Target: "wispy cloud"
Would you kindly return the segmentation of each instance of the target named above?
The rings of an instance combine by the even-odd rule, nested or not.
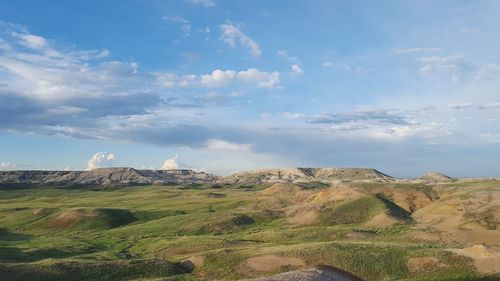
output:
[[[288,61],[288,62],[295,63],[299,61],[298,57],[297,56],[293,56],[288,53],[288,51],[284,50],[279,50],[277,54],[281,57]]]
[[[293,75],[299,75],[304,73],[303,69],[297,64],[293,64],[291,67],[291,71]]]
[[[181,29],[181,30],[185,36],[190,36],[191,34],[191,21],[180,16],[162,16],[163,19],[172,23],[179,24]]]
[[[249,50],[250,54],[254,57],[259,57],[262,55],[262,51],[259,45],[247,35],[241,31],[240,27],[230,24],[224,24],[220,26],[222,33],[220,39],[227,45],[233,48],[238,44]]]
[[[329,61],[323,61],[322,64],[323,67],[331,67],[333,66],[333,62]]]
[[[428,108],[422,108],[414,110],[390,110],[384,109],[368,110],[364,110],[341,113],[333,113],[325,112],[318,114],[293,113],[287,112],[281,114],[281,116],[287,119],[302,120],[333,135],[338,135],[368,138],[381,138],[389,140],[399,140],[410,137],[432,138],[446,136],[451,133],[451,129],[450,124],[434,122],[435,121],[423,121],[422,116],[433,110]]]
[[[228,152],[226,151],[235,152],[250,152],[251,150],[251,144],[244,144],[234,143],[220,139],[211,139],[206,142],[206,146],[205,149],[210,151],[219,152]]]
[[[188,0],[189,2],[206,7],[207,8],[213,7],[216,6],[216,2],[213,0]]]
[[[18,165],[10,162],[0,162],[0,171],[4,171],[15,170],[18,168]]]
[[[442,50],[439,48],[422,48],[416,47],[418,48],[408,48],[398,49],[394,49],[394,52],[398,54],[419,53],[424,52],[434,52]]]
[[[493,109],[500,109],[500,102],[491,102],[482,104],[478,104],[469,102],[459,102],[457,103],[452,103],[448,105],[450,108],[458,110],[467,109],[476,109],[480,110]]]

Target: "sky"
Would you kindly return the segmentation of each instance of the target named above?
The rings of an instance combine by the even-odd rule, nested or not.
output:
[[[483,0],[359,1],[171,0],[50,1],[0,0],[0,170],[33,169],[60,170],[82,170],[110,166],[125,166],[145,169],[180,168],[203,170],[222,175],[247,169],[277,167],[371,167],[396,177],[415,177],[427,171],[439,171],[455,177],[500,177],[500,18],[500,2]]]

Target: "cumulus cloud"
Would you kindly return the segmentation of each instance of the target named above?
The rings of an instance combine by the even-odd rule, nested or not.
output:
[[[304,72],[301,67],[297,64],[293,64],[291,67],[292,74],[297,75],[303,74]]]
[[[177,154],[172,158],[168,158],[170,159],[165,160],[161,168],[161,170],[166,170],[185,169],[192,169],[192,167],[185,163],[178,160],[179,158]]]
[[[226,85],[233,81],[237,76],[237,75],[236,71],[230,70],[222,71],[224,70],[216,69],[218,70],[214,70],[211,74],[207,74],[201,75],[201,77],[200,81],[201,85],[209,87],[217,87]]]
[[[193,74],[185,75],[177,75],[173,73],[169,73],[155,72],[154,74],[159,84],[166,88],[197,87],[206,87],[211,88],[222,87],[239,82],[260,88],[270,88],[268,89],[276,88],[279,84],[279,79],[280,75],[278,71],[270,72],[261,71],[256,68],[248,68],[250,69],[240,71],[230,70],[225,70],[217,69],[208,74],[197,75]]]
[[[271,73],[267,72],[260,71],[255,68],[250,68],[247,70],[238,72],[237,77],[242,81],[246,82],[255,83],[259,87],[272,89],[277,87],[280,81],[280,74],[276,71]]]
[[[109,167],[113,165],[115,159],[115,155],[111,153],[103,152],[99,152],[97,153],[96,153],[88,160],[87,165],[87,170],[92,170],[98,168]]]
[[[0,171],[4,171],[15,170],[19,167],[15,164],[10,162],[0,162]]]
[[[260,47],[257,43],[244,33],[240,29],[240,28],[234,25],[230,24],[224,24],[220,26],[222,33],[220,39],[227,45],[233,48],[239,43],[239,44],[248,49],[249,49],[250,53],[253,57],[260,57],[262,54]]]
[[[178,156],[176,153],[175,157],[165,160],[161,168],[161,170],[166,170],[179,169],[179,165],[177,161]]]

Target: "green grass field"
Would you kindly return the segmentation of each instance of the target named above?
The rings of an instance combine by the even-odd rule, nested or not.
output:
[[[0,190],[0,280],[233,280],[271,274],[296,268],[292,266],[284,266],[265,272],[251,270],[243,265],[247,258],[264,255],[300,257],[308,265],[328,264],[341,268],[368,280],[495,280],[495,277],[483,277],[477,274],[470,259],[445,250],[455,245],[408,238],[408,232],[416,226],[411,220],[385,228],[369,228],[362,225],[374,212],[394,212],[403,218],[408,215],[382,196],[365,197],[351,201],[324,205],[317,224],[297,225],[289,223],[282,209],[295,204],[291,195],[263,195],[257,190],[263,188],[233,187],[212,189],[204,186],[154,187],[153,186],[103,189],[41,188]],[[419,257],[432,257],[439,261],[415,271],[408,268],[408,259]],[[195,266],[192,271],[178,262],[190,257],[202,257],[203,263]]]

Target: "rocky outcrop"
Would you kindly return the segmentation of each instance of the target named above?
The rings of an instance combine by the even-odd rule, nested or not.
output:
[[[360,168],[284,168],[282,169],[264,169],[241,172],[219,179],[219,182],[223,184],[254,184],[274,182],[295,182],[293,183],[312,181],[319,181],[328,183],[341,181],[344,182],[361,181],[380,182],[393,182],[393,178],[374,169]]]
[[[97,186],[116,185],[150,185],[155,184],[164,185],[171,184],[194,183],[212,182],[216,180],[217,176],[202,172],[197,172],[190,170],[138,170],[131,168],[100,168],[89,171],[8,171],[0,172],[0,186],[31,186],[54,185],[58,186],[69,185]]]
[[[424,181],[431,182],[447,182],[452,180],[452,178],[448,176],[438,172],[428,172],[420,177],[419,179]]]

